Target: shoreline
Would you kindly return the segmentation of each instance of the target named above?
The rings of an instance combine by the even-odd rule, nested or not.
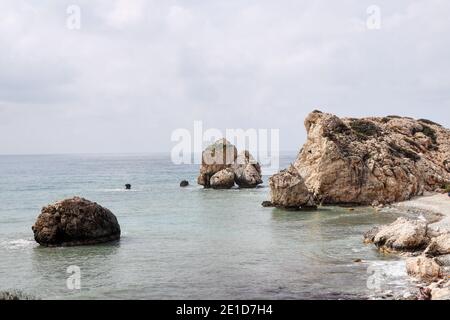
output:
[[[415,212],[420,211],[424,211],[436,215],[440,217],[437,221],[430,221],[429,226],[432,227],[435,231],[440,232],[450,231],[450,197],[446,194],[437,193],[433,194],[418,196],[410,200],[405,201],[397,203],[391,206],[398,209],[414,210]]]
[[[394,209],[392,213],[396,214],[405,213],[410,213],[414,214],[414,218],[410,218],[411,220],[420,221],[426,221],[427,227],[434,236],[450,233],[450,198],[447,194],[435,193],[431,193],[421,196],[417,196],[412,199],[392,204],[384,208]],[[430,294],[427,300],[429,299],[434,300],[432,295],[433,289],[439,288],[440,285],[450,283],[447,278],[449,278],[450,276],[446,275],[441,279],[429,281],[413,276],[415,275],[408,274],[411,280],[417,284],[417,288],[420,293],[416,292],[411,292],[411,294],[416,296],[419,300],[423,288],[428,289]],[[408,252],[395,252],[398,256],[402,257],[406,260],[412,256],[416,256],[420,252],[423,256],[423,250],[416,253]],[[439,292],[437,299],[442,299],[446,300],[450,299],[450,293],[447,291],[443,291],[443,293]],[[379,227],[386,227],[386,225],[382,225]]]

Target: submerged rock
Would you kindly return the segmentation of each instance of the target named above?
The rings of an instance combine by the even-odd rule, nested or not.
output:
[[[186,180],[182,180],[180,183],[180,187],[185,187],[189,186],[189,182]]]
[[[44,207],[41,212],[32,228],[36,242],[45,246],[61,246],[84,245],[101,243],[120,239],[121,231],[116,216],[109,210],[97,204],[83,198],[75,197],[70,199],[66,199]]]
[[[307,189],[320,204],[352,204],[369,205],[373,203],[383,204],[410,199],[413,195],[421,195],[425,191],[435,191],[450,181],[450,173],[448,166],[450,155],[450,130],[430,121],[396,117],[373,117],[360,119],[346,118],[339,118],[331,114],[314,111],[307,116],[304,123],[307,131],[307,140],[292,167],[303,181]],[[279,194],[292,192],[292,188],[282,188],[274,182],[271,187],[278,198],[290,198],[290,202],[301,203],[305,201],[305,192],[298,192],[299,199],[293,199],[295,195],[283,195]],[[284,179],[279,179],[281,184]]]
[[[378,248],[390,251],[415,251],[423,249],[428,244],[429,240],[427,233],[427,223],[422,221],[411,220],[401,217],[391,224],[386,226],[378,227],[371,230],[364,235],[365,241],[367,243],[374,243]]]

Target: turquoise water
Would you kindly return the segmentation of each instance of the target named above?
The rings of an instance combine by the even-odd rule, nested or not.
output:
[[[293,212],[261,207],[260,203],[269,198],[269,190],[266,186],[251,190],[205,190],[195,185],[198,166],[176,166],[171,163],[168,155],[78,155],[44,156],[0,156],[0,289],[19,289],[43,299],[262,299],[367,298],[376,290],[366,285],[372,269],[377,266],[389,271],[383,289],[402,290],[408,285],[404,271],[404,262],[396,257],[380,255],[373,247],[362,245],[362,234],[374,225],[391,222],[396,218],[388,213],[379,214],[370,208],[360,208],[354,211],[330,207],[311,212]],[[117,215],[122,231],[122,239],[118,242],[94,246],[55,248],[40,247],[33,240],[31,228],[42,206],[60,199],[74,195],[83,196],[108,208]],[[81,290],[69,290],[65,282],[70,275],[66,271],[70,265],[79,266],[81,271]],[[281,162],[283,167],[295,158],[294,154],[283,157]],[[179,188],[179,182],[184,178],[190,181],[191,187]],[[122,190],[125,183],[132,183],[132,191]],[[353,259],[363,259],[363,263],[354,263]]]

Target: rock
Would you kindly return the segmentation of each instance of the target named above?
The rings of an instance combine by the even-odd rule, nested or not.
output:
[[[232,167],[234,171],[235,175],[235,181],[237,185],[241,188],[253,188],[262,183],[261,170],[259,163],[253,158],[247,150],[245,150],[238,155]]]
[[[418,256],[420,257],[407,258],[406,263],[407,273],[412,276],[424,281],[428,281],[429,282],[439,280],[442,276],[442,272],[441,268],[432,258],[428,258],[424,256]]]
[[[431,300],[432,295],[431,293],[431,289],[430,289],[426,287],[420,287],[419,289],[418,300]]]
[[[4,301],[9,300],[9,301],[14,300],[37,300],[35,297],[24,293],[22,291],[16,290],[12,290],[14,291],[0,291],[0,301]]]
[[[368,244],[369,243],[373,243],[376,235],[379,232],[380,228],[381,227],[375,227],[371,229],[364,234],[364,243]]]
[[[97,204],[83,198],[75,197],[70,199],[66,199],[44,207],[41,212],[32,228],[36,242],[45,246],[66,246],[96,244],[119,239],[121,231],[117,220],[114,214],[109,210]]]
[[[362,261],[362,259],[361,259],[357,258],[359,259],[354,259],[353,262],[357,263],[361,263]]]
[[[264,207],[273,207],[273,206],[272,202],[268,201],[263,201],[261,205]]]
[[[316,205],[312,194],[308,189],[303,179],[293,167],[290,168],[272,176],[269,180],[269,184],[271,189],[271,203],[275,206],[285,208],[293,208],[312,207]]]
[[[125,184],[125,186],[126,190],[130,190],[131,188],[131,184]]]
[[[296,160],[292,165],[318,203],[327,204],[341,204],[380,205],[409,199],[426,191],[433,191],[450,182],[450,174],[447,161],[450,157],[450,131],[440,125],[408,118],[394,117],[374,117],[358,119],[346,118],[339,118],[331,114],[316,111],[309,114],[305,120],[307,139]],[[294,197],[279,195],[283,192],[291,192],[291,188],[279,189],[275,191],[279,198]],[[300,203],[305,200],[301,199],[290,201]],[[272,188],[277,188],[277,184],[272,184]],[[300,197],[304,197],[304,193],[299,193]]]
[[[222,170],[221,170],[213,175],[210,180],[210,186],[215,189],[228,189],[234,186],[234,173],[232,169],[231,168],[227,168]]]
[[[189,182],[186,180],[182,180],[180,183],[180,187],[185,187],[189,186]]]
[[[442,287],[437,287],[431,290],[431,296],[432,300],[450,300],[450,287],[446,287],[440,288]]]
[[[426,249],[424,253],[427,256],[432,257],[442,255],[450,254],[450,233],[445,233],[437,237],[433,238],[432,238],[430,243]]]
[[[200,174],[197,180],[198,184],[202,185],[206,188],[211,188],[211,179],[213,175],[224,169],[231,167],[235,160],[237,156],[237,148],[225,139],[220,139],[210,146],[203,151],[202,156],[202,164],[200,170]]]
[[[202,185],[206,188],[231,188],[235,183],[241,188],[253,188],[262,183],[261,169],[259,164],[251,155],[248,151],[243,151],[238,156],[236,147],[224,139],[220,139],[203,151],[202,158],[202,164],[200,170],[200,174],[197,179],[198,184]],[[233,184],[230,180],[229,172],[233,172]],[[213,176],[214,178],[214,187],[213,184]]]
[[[427,234],[427,226],[426,222],[422,221],[411,220],[401,217],[391,224],[386,226],[383,226],[377,229],[373,229],[366,234],[365,237],[366,242],[372,242],[379,248],[389,251],[415,251],[423,249],[429,241]]]

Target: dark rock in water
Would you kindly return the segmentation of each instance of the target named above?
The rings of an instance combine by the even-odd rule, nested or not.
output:
[[[189,182],[185,180],[182,180],[180,183],[180,187],[184,187],[189,186]]]
[[[63,246],[86,245],[101,243],[120,239],[121,230],[116,217],[111,211],[91,201],[79,197],[69,198],[44,207],[41,212],[32,228],[36,242],[45,246]]]
[[[354,259],[353,262],[357,263],[361,263],[362,261],[362,259],[361,259],[357,258],[359,259]]]
[[[12,290],[14,291],[0,291],[0,301],[13,300],[38,300],[34,297],[26,294],[21,291],[17,290]]]
[[[273,207],[273,205],[271,201],[263,201],[261,205],[264,207]]]
[[[131,188],[131,184],[125,184],[125,186],[126,190],[130,190]]]

